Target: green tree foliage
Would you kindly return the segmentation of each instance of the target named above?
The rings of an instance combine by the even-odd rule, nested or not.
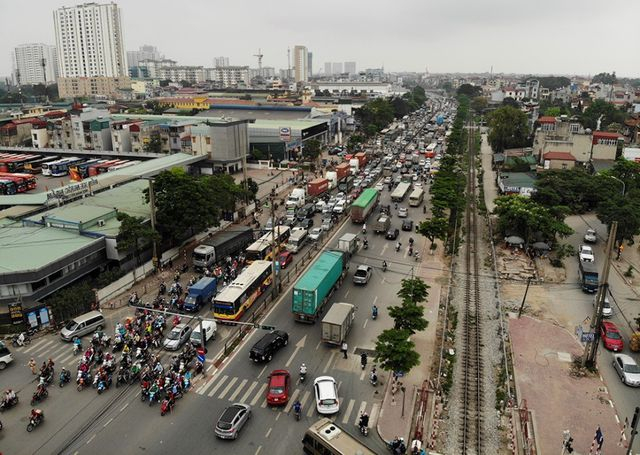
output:
[[[518,101],[511,97],[505,97],[502,102],[502,106],[510,106],[515,108],[519,108],[519,104]]]
[[[257,182],[250,177],[247,180],[247,186],[248,194],[251,200],[255,199],[257,194],[259,190],[259,186]],[[240,185],[241,188],[244,188],[244,181],[242,181]]]
[[[526,145],[529,133],[529,128],[526,114],[520,110],[511,106],[503,106],[490,113],[488,122],[490,129],[488,140],[491,146],[495,152],[501,152],[505,149],[523,147]]]
[[[360,146],[360,144],[364,143],[366,139],[362,134],[354,133],[349,138],[348,144],[347,145],[350,150],[354,150]]]
[[[161,105],[158,101],[154,100],[148,100],[144,105],[145,109],[151,114],[156,115],[160,115],[164,113],[165,111],[169,109],[169,107],[164,105]]]
[[[400,329],[407,330],[412,334],[423,330],[427,327],[428,322],[424,317],[424,306],[415,304],[404,300],[399,306],[390,306],[388,310],[389,314],[394,321],[394,329]]]
[[[540,83],[540,86],[546,88],[550,90],[554,90],[565,87],[569,86],[571,83],[570,79],[566,77],[550,76],[545,77],[539,77],[537,78]]]
[[[610,123],[624,123],[626,118],[626,114],[618,109],[612,104],[601,99],[597,99],[585,110],[581,117],[581,122],[584,127],[596,130],[598,118],[602,117],[600,129],[605,131]]]
[[[595,75],[592,79],[591,83],[613,84],[617,83],[617,79],[615,71],[611,73],[612,74],[605,72],[599,73]]]
[[[416,86],[401,97],[394,97],[390,99],[381,98],[377,98],[368,102],[361,108],[355,112],[355,117],[360,122],[362,132],[369,137],[374,135],[383,129],[396,118],[400,118],[417,109],[424,104],[426,97],[424,89],[420,86]]]
[[[95,294],[89,281],[83,281],[59,290],[46,299],[46,303],[51,309],[52,314],[55,321],[59,322],[71,319],[90,310],[93,302],[95,302]]]
[[[565,237],[574,232],[563,220],[569,208],[558,206],[547,208],[527,197],[516,195],[500,196],[495,200],[496,206],[494,212],[498,217],[498,228],[502,235],[515,233],[523,238],[527,244],[531,243],[535,235],[539,233],[548,241],[555,242],[556,236]]]
[[[598,219],[609,227],[613,221],[617,221],[618,225],[616,237],[617,241],[627,240],[633,243],[633,237],[640,234],[640,190],[634,188],[623,196],[621,192],[614,195],[609,200],[603,200],[597,207],[596,212]]]
[[[386,371],[401,371],[407,373],[420,363],[420,356],[415,350],[415,343],[409,339],[411,334],[409,330],[387,329],[380,334],[377,339],[375,348],[376,352],[376,359],[380,367]]]
[[[430,240],[432,246],[434,245],[435,239],[438,239],[444,241],[446,237],[448,230],[448,222],[445,218],[441,217],[433,217],[435,218],[428,219],[422,222],[418,227],[418,232],[422,235],[426,237]]]
[[[566,110],[561,107],[557,106],[553,106],[544,110],[544,116],[559,117],[560,115],[567,114]]]
[[[322,152],[322,147],[320,141],[315,139],[311,139],[304,142],[303,151],[303,155],[305,159],[310,161],[314,161],[318,159]]]
[[[414,304],[419,304],[427,300],[429,286],[421,278],[412,278],[410,279],[403,279],[401,283],[401,288],[397,294],[403,302],[406,302]]]
[[[457,95],[464,95],[470,98],[478,97],[482,95],[482,89],[480,86],[476,86],[471,84],[465,83],[460,86],[457,90]]]
[[[488,106],[488,102],[486,97],[478,96],[472,99],[470,104],[470,108],[476,112],[478,113],[482,113]]]
[[[155,153],[157,154],[162,153],[162,142],[159,134],[153,134],[152,132],[149,142],[144,144],[143,149],[145,153]]]
[[[153,242],[159,242],[160,236],[148,223],[143,217],[135,217],[123,212],[118,212],[117,218],[120,222],[119,232],[117,238],[117,249],[120,251],[133,251],[138,266],[141,263],[140,258],[141,252],[145,249]]]

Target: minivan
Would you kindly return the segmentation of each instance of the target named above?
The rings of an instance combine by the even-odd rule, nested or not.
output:
[[[98,311],[91,311],[69,321],[60,333],[62,339],[66,341],[72,341],[74,338],[83,336],[96,330],[102,330],[105,326],[105,320],[102,314]]]
[[[205,341],[207,342],[211,339],[215,338],[217,330],[216,321],[203,320],[201,324],[202,324],[202,328],[205,334]],[[195,346],[197,346],[201,344],[200,324],[196,324],[190,338],[190,342]]]

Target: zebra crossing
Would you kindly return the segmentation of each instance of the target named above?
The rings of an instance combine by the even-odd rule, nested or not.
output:
[[[267,383],[263,381],[253,381],[249,379],[226,375],[218,376],[208,377],[206,382],[195,389],[196,394],[210,398],[232,402],[243,402],[255,407],[267,408],[266,393]],[[351,423],[357,425],[362,412],[366,411],[370,417],[370,426],[374,426],[378,419],[381,406],[380,402],[370,403],[363,401],[357,402],[354,398],[347,401],[343,397],[340,414],[334,419],[345,424]],[[287,405],[279,409],[281,413],[289,413],[296,400],[300,401],[304,414],[311,419],[316,412],[315,399],[312,391],[299,388],[293,388]]]

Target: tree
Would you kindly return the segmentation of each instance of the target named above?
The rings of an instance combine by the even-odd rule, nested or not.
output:
[[[93,302],[95,302],[95,293],[87,280],[66,287],[59,290],[46,299],[46,304],[51,308],[53,319],[59,322],[71,319],[90,310]]]
[[[502,105],[505,106],[510,106],[515,108],[519,108],[519,104],[518,101],[511,97],[505,97],[502,102]]]
[[[617,241],[627,240],[633,242],[633,237],[640,234],[640,190],[634,189],[626,193],[624,197],[619,193],[608,200],[603,200],[601,204],[597,207],[596,212],[598,219],[609,227],[613,221],[617,221],[618,225],[616,237]]]
[[[382,369],[386,371],[401,372],[408,373],[411,369],[420,364],[420,356],[415,350],[415,343],[409,339],[411,334],[409,330],[387,329],[380,334],[377,339],[375,348],[376,354],[376,360]]]
[[[254,200],[259,190],[259,186],[257,182],[250,177],[247,180],[247,189],[249,196],[249,200]],[[242,181],[240,185],[240,187],[244,189],[244,181]]]
[[[617,109],[615,105],[601,99],[596,99],[584,112],[581,116],[581,123],[585,128],[589,128],[595,131],[598,125],[598,119],[601,118],[600,125],[600,130],[606,130],[609,124],[614,123],[624,123],[626,117],[625,113]]]
[[[442,217],[435,217],[421,222],[418,228],[418,232],[429,239],[431,243],[432,249],[436,238],[440,240],[444,241],[446,237],[448,228],[448,223],[446,219]]]
[[[153,242],[158,242],[160,239],[158,232],[151,228],[143,217],[135,217],[123,212],[118,212],[117,218],[120,222],[119,232],[117,238],[117,249],[120,251],[129,251],[133,250],[137,265],[141,264],[140,256],[142,251],[146,248]]]
[[[569,78],[560,76],[561,77],[555,76],[550,76],[546,77],[539,77],[537,78],[539,82],[541,87],[544,87],[552,91],[561,88],[569,86],[571,82]]]
[[[526,145],[529,133],[529,128],[526,114],[520,110],[510,106],[504,106],[497,109],[489,114],[489,123],[490,131],[488,137],[489,142],[495,152],[502,152],[504,149],[522,147]]]
[[[555,242],[557,236],[565,237],[575,232],[564,221],[565,214],[570,210],[566,207],[558,206],[547,208],[529,198],[518,195],[499,196],[495,201],[496,205],[494,212],[498,217],[498,227],[503,236],[514,233],[524,238],[526,244],[530,244],[538,233],[546,240]]]
[[[303,155],[307,160],[312,161],[316,161],[322,152],[322,147],[320,141],[314,139],[310,139],[305,141],[303,147]]]
[[[143,149],[145,153],[155,153],[157,154],[162,153],[162,142],[159,134],[152,133],[149,142],[143,145]]]
[[[616,74],[615,71],[610,74],[606,72],[599,73],[595,75],[592,79],[592,83],[615,84],[617,80]]]
[[[181,86],[187,88],[188,88],[192,87],[192,83],[186,80],[181,80],[180,83]]]
[[[488,103],[487,98],[481,96],[477,96],[472,99],[470,105],[471,109],[472,109],[478,113],[482,113],[488,107]]]
[[[421,278],[412,278],[410,279],[403,279],[401,282],[401,288],[397,294],[400,297],[402,301],[409,302],[416,304],[426,301],[428,294],[428,289],[431,287],[425,283]]]
[[[428,321],[424,317],[424,306],[406,301],[397,306],[390,306],[388,310],[389,314],[394,321],[394,328],[397,329],[407,330],[412,334],[425,329],[428,325]]]
[[[457,90],[457,94],[459,95],[463,95],[467,96],[471,98],[476,97],[482,95],[482,87],[473,85],[466,83],[460,86]]]

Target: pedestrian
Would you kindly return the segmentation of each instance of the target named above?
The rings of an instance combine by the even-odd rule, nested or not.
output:
[[[347,359],[348,346],[346,342],[347,341],[343,341],[342,345],[341,346],[341,350],[343,354],[344,359]]]
[[[617,255],[616,260],[620,260],[621,255],[624,249],[624,247],[622,243],[621,243],[618,248],[617,251]]]
[[[36,375],[37,373],[37,365],[34,359],[32,357],[28,363],[28,365],[31,370],[33,375]]]

